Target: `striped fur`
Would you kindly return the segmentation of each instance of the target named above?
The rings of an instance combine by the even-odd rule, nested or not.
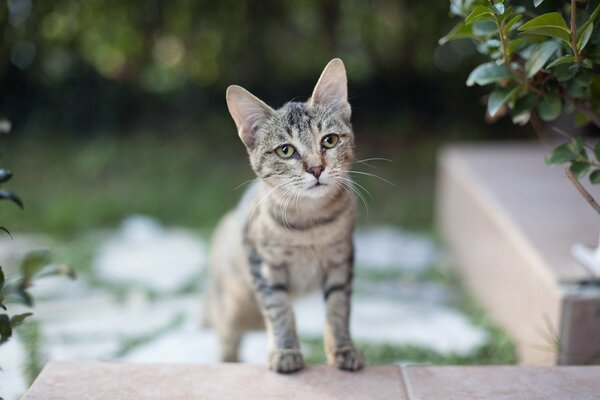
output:
[[[292,303],[293,299],[321,288],[326,306],[325,348],[329,364],[345,370],[359,370],[364,364],[362,355],[353,345],[349,330],[350,301],[352,284],[353,258],[352,234],[355,222],[356,206],[347,172],[353,160],[354,138],[350,122],[350,107],[347,101],[346,76],[342,60],[334,59],[326,66],[308,102],[291,102],[276,111],[240,87],[229,87],[227,95],[229,108],[258,179],[247,191],[236,209],[224,217],[215,232],[212,243],[210,277],[205,296],[205,318],[217,331],[224,361],[237,361],[240,341],[244,332],[265,327],[268,333],[270,352],[268,359],[269,367],[278,372],[292,372],[302,368],[303,360],[296,331]],[[297,149],[293,157],[285,158],[277,154],[276,147],[287,144]],[[323,136],[334,134],[340,138],[333,148],[325,148],[322,144]],[[315,169],[322,171],[316,176]]]

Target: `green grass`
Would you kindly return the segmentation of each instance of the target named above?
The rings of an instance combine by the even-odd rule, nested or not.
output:
[[[4,153],[0,165],[13,171],[14,179],[4,186],[20,195],[25,203],[25,210],[21,211],[9,203],[0,208],[0,222],[13,231],[43,232],[64,237],[75,236],[92,229],[113,228],[125,217],[132,214],[154,215],[164,223],[211,229],[225,212],[236,204],[244,189],[237,186],[254,177],[243,146],[229,132],[218,135],[186,135],[174,136],[140,135],[123,138],[111,136],[83,140],[60,137],[49,139],[30,138],[4,143]],[[372,147],[360,144],[357,159],[373,157],[386,157],[392,159],[393,163],[372,161],[372,166],[356,164],[354,169],[379,175],[393,182],[394,186],[372,177],[356,175],[355,179],[371,193],[372,199],[367,195],[370,210],[368,214],[362,205],[359,223],[372,224],[385,222],[399,224],[407,228],[430,231],[431,227],[435,146],[425,144],[397,151],[392,147]]]
[[[512,342],[502,331],[494,329],[486,342],[467,354],[449,353],[441,353],[430,348],[417,345],[406,344],[400,345],[388,343],[372,343],[357,341],[356,345],[364,353],[367,363],[371,365],[383,365],[397,363],[422,363],[442,365],[490,365],[515,364],[517,360]],[[314,337],[301,339],[309,350],[305,357],[308,364],[324,364],[326,360],[321,339]]]

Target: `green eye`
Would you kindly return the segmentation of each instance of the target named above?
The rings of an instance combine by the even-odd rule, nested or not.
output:
[[[339,140],[339,136],[334,134],[329,134],[331,135],[327,135],[323,138],[321,143],[323,147],[328,149],[333,147],[337,144]]]
[[[290,145],[282,145],[277,148],[276,151],[279,156],[283,158],[288,158],[292,157],[295,153],[296,151],[294,147]]]

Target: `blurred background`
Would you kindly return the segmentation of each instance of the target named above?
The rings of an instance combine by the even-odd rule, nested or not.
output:
[[[471,43],[462,40],[438,46],[438,40],[457,22],[449,17],[449,2],[416,0],[274,1],[138,0],[1,0],[0,5],[0,115],[12,122],[12,134],[2,137],[2,165],[12,170],[15,176],[8,186],[26,202],[22,212],[8,205],[0,208],[0,221],[13,232],[14,240],[1,238],[5,268],[10,268],[27,249],[45,247],[78,272],[78,280],[37,284],[35,315],[16,338],[0,348],[4,391],[12,372],[14,394],[25,387],[48,358],[87,358],[182,361],[209,361],[216,353],[210,333],[197,333],[206,244],[218,219],[237,202],[243,190],[237,186],[254,177],[223,98],[228,84],[240,84],[274,107],[309,96],[324,65],[335,56],[343,59],[347,68],[358,159],[381,158],[392,160],[357,164],[357,169],[380,176],[393,184],[365,175],[356,179],[368,192],[369,211],[362,207],[358,234],[357,325],[362,315],[382,320],[370,323],[378,333],[357,334],[371,362],[514,363],[513,346],[468,297],[451,271],[443,267],[444,258],[436,240],[432,213],[436,149],[445,143],[458,140],[533,138],[529,127],[514,127],[507,118],[492,125],[485,123],[481,88],[467,88],[464,83],[469,71],[480,62]],[[303,339],[311,362],[322,362],[319,331],[308,327]],[[261,335],[245,348],[246,360],[260,362],[266,357]],[[177,348],[181,337],[197,352]],[[148,314],[165,316],[157,321],[143,323]],[[457,336],[473,338],[459,343],[451,342]],[[310,299],[303,310],[314,309]],[[105,321],[94,325],[89,318]]]
[[[2,45],[0,49],[0,114],[13,122],[13,134],[4,139],[3,161],[18,174],[13,187],[27,200],[28,210],[24,216],[2,209],[2,222],[16,229],[73,235],[82,229],[113,226],[131,212],[154,214],[166,222],[203,227],[213,226],[223,212],[235,204],[238,195],[230,190],[252,176],[224,101],[225,88],[233,83],[242,85],[276,108],[294,98],[308,98],[324,65],[333,57],[341,57],[347,65],[353,117],[358,144],[358,158],[382,157],[392,159],[394,164],[382,166],[398,185],[410,184],[410,189],[393,190],[370,179],[364,182],[377,198],[377,209],[367,222],[389,221],[427,231],[431,224],[431,188],[435,148],[442,142],[457,139],[529,137],[529,129],[517,130],[506,120],[491,126],[482,121],[484,110],[476,90],[464,86],[469,70],[479,62],[469,41],[458,41],[438,48],[437,42],[457,21],[450,19],[448,2],[395,0],[307,1],[142,1],[4,0],[0,12]]]

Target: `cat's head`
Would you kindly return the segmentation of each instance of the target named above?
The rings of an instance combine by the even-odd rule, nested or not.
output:
[[[347,173],[353,161],[354,139],[350,121],[351,110],[347,97],[347,79],[344,64],[340,59],[334,59],[327,64],[313,91],[311,98],[304,102],[289,102],[276,111],[240,86],[229,86],[226,96],[228,108],[238,129],[238,133],[249,153],[251,164],[258,177],[269,186],[281,192],[301,197],[319,198],[338,191],[340,186],[348,182]]]

